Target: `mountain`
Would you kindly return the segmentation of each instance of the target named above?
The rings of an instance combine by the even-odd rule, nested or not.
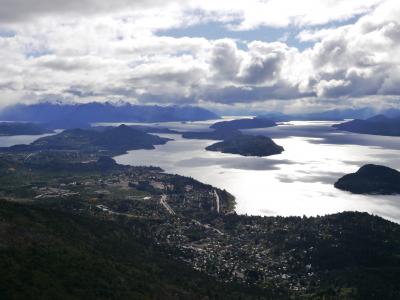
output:
[[[238,285],[221,283],[210,277],[195,271],[185,264],[174,260],[145,237],[145,225],[138,221],[133,220],[126,224],[98,219],[49,208],[11,203],[0,200],[0,238],[2,242],[0,249],[0,299],[155,299],[245,299],[261,299],[252,295],[253,291]]]
[[[40,124],[33,123],[13,122],[0,122],[0,136],[26,135],[39,135],[53,132],[53,131]]]
[[[308,113],[286,114],[281,113],[277,112],[267,112],[259,115],[260,118],[264,118],[272,120],[276,122],[298,121],[340,121],[348,119],[366,119],[372,117],[377,114],[381,114],[392,118],[396,117],[400,117],[400,110],[392,108],[390,109],[379,110],[372,108],[367,107],[355,109],[352,108],[348,109],[336,109],[324,111]]]
[[[282,153],[285,149],[283,147],[278,145],[271,139],[267,137],[263,136],[240,135],[235,137],[216,143],[207,147],[206,150],[212,151],[216,151],[224,153],[238,154],[244,156],[258,156],[260,157],[273,155]]]
[[[385,195],[390,194],[400,194],[400,172],[394,169],[388,167],[370,164],[362,167],[355,173],[349,174],[342,177],[335,183],[335,187],[342,190],[349,191],[356,194],[381,194]]]
[[[77,128],[88,127],[89,123],[104,122],[155,122],[178,121],[198,121],[214,119],[218,119],[219,116],[203,108],[188,106],[158,106],[132,105],[127,103],[120,105],[115,105],[108,103],[98,103],[94,102],[85,104],[64,104],[42,103],[30,105],[17,105],[6,108],[0,112],[0,119],[7,121],[25,121],[49,124],[53,128]]]
[[[360,108],[358,109],[337,109],[325,111],[302,114],[297,115],[297,118],[301,120],[323,120],[334,121],[347,119],[362,118],[367,118],[372,116],[377,112],[371,108]]]
[[[226,121],[218,122],[210,126],[210,128],[215,129],[236,130],[247,129],[260,128],[273,127],[278,125],[274,122],[274,121],[260,117],[255,117],[257,118],[245,119],[241,119],[229,121]]]
[[[235,205],[233,195],[190,178],[165,173],[156,168],[121,166],[111,159],[103,157],[96,161],[70,162],[72,166],[53,168],[53,161],[46,162],[41,159],[28,163],[25,156],[0,154],[0,299],[205,299],[400,299],[398,279],[400,274],[400,225],[366,213],[346,212],[326,216],[308,217],[270,217],[239,215],[233,212]],[[163,192],[157,186],[169,187]]]
[[[377,135],[392,136],[400,136],[400,117],[394,118],[390,118],[383,115],[379,115],[372,117],[365,120],[356,119],[351,121],[335,125],[332,127],[342,130],[356,133]]]
[[[165,144],[169,139],[158,137],[130,127],[125,125],[107,128],[101,131],[92,129],[68,129],[56,135],[41,138],[28,145],[18,145],[6,149],[14,151],[29,151],[58,150],[69,151],[71,150],[89,152],[100,152],[110,154],[117,154],[124,153],[129,150],[146,149],[154,149],[154,145],[158,145]]]

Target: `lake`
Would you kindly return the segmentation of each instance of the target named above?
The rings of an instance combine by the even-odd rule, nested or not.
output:
[[[55,134],[61,132],[61,130],[55,130],[55,132],[54,133],[38,135],[26,135],[6,136],[0,136],[0,147],[9,147],[14,145],[23,144],[29,144],[42,137],[44,137]]]
[[[277,216],[305,215],[309,216],[322,215],[346,211],[360,211],[372,213],[400,223],[400,196],[377,196],[355,195],[335,189],[333,185],[336,180],[347,173],[354,172],[361,166],[368,163],[382,164],[394,168],[400,169],[400,138],[356,134],[341,132],[332,128],[332,122],[301,121],[293,122],[273,128],[247,130],[246,133],[265,135],[273,138],[275,142],[285,148],[283,154],[263,158],[242,156],[205,151],[205,147],[216,141],[183,139],[180,135],[161,135],[175,140],[164,145],[156,146],[156,150],[136,150],[115,158],[118,163],[130,165],[150,165],[162,167],[166,172],[192,177],[203,182],[225,189],[235,196],[237,202],[236,211],[240,214]],[[205,129],[214,122],[200,122],[149,124],[181,130],[200,130]]]

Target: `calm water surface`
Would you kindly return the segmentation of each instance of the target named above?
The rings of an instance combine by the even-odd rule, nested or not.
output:
[[[241,214],[260,215],[301,215],[314,216],[346,211],[363,211],[382,216],[393,221],[400,222],[400,196],[373,196],[355,195],[335,189],[332,184],[344,174],[356,171],[359,167],[367,163],[381,164],[400,169],[400,138],[353,134],[336,131],[331,126],[332,122],[290,122],[289,124],[267,129],[248,130],[247,133],[270,136],[286,149],[283,154],[262,158],[255,158],[207,151],[203,149],[215,141],[182,139],[180,135],[161,135],[175,139],[165,145],[157,146],[155,150],[143,150],[133,151],[115,158],[119,163],[133,165],[152,165],[162,167],[166,172],[189,176],[201,181],[227,190],[235,196],[237,201],[236,211]],[[195,122],[190,124],[172,123],[164,123],[160,126],[183,130],[199,130],[207,128],[211,122]]]
[[[378,215],[400,223],[400,196],[373,196],[355,195],[335,189],[332,184],[344,174],[356,171],[361,166],[368,163],[383,164],[400,170],[400,138],[355,134],[342,132],[331,129],[332,122],[292,122],[274,128],[247,130],[246,133],[270,136],[286,149],[283,154],[262,158],[255,158],[207,151],[204,149],[215,141],[182,139],[180,135],[161,135],[175,139],[165,145],[157,146],[155,150],[143,150],[133,151],[115,158],[119,163],[133,165],[150,165],[162,167],[166,172],[188,176],[227,190],[237,197],[237,213],[256,215],[305,215],[309,216],[322,215],[344,211],[363,211]],[[150,125],[185,131],[204,130],[216,121],[199,122],[150,124]],[[42,136],[22,136],[0,137],[0,146],[4,147],[19,144],[28,144]]]
[[[42,137],[43,137],[56,134],[57,133],[62,131],[60,130],[56,130],[55,133],[46,134],[40,135],[27,135],[7,136],[0,136],[0,147],[9,147],[14,145],[23,144],[29,144]]]

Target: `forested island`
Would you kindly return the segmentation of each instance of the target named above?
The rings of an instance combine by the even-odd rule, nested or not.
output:
[[[238,136],[227,139],[221,142],[216,143],[206,147],[206,150],[211,151],[216,151],[224,153],[237,154],[244,156],[257,156],[261,157],[273,155],[282,153],[285,149],[283,147],[276,144],[273,140],[269,138],[264,136],[242,135],[238,135]]]
[[[218,122],[210,126],[211,129],[238,130],[245,129],[264,128],[273,127],[278,125],[273,121],[269,119],[261,117],[253,117],[255,118],[241,119],[234,120],[228,121],[224,121]]]
[[[206,147],[206,150],[211,151],[215,151],[224,153],[237,154],[244,156],[266,156],[283,153],[284,149],[283,147],[276,144],[271,138],[260,135],[256,136],[242,133],[241,129],[245,129],[276,126],[278,125],[276,123],[267,119],[257,118],[251,119],[243,119],[228,121],[218,122],[210,126],[213,131],[191,132],[183,132],[181,137],[188,139],[199,139],[216,140],[221,141]]]
[[[394,169],[384,166],[369,164],[360,168],[356,173],[348,174],[339,179],[335,184],[336,188],[358,194],[379,194],[383,195],[400,194],[400,172]]]
[[[49,150],[74,151],[80,151],[88,153],[100,153],[103,155],[115,155],[122,154],[129,150],[146,149],[154,149],[154,145],[161,145],[166,143],[169,139],[146,133],[146,132],[125,125],[121,125],[117,127],[107,127],[99,129],[68,129],[58,134],[41,138],[28,145],[18,145],[8,148],[3,149],[4,151],[15,152],[32,152]]]

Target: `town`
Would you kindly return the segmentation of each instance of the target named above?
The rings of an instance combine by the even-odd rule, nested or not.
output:
[[[7,200],[66,210],[81,215],[89,215],[100,219],[135,224],[139,221],[146,228],[144,237],[149,238],[165,252],[196,270],[203,272],[222,282],[230,282],[289,291],[298,295],[311,292],[317,287],[328,284],[331,273],[330,267],[337,258],[337,252],[343,254],[340,258],[345,266],[356,266],[353,255],[360,245],[349,243],[349,239],[362,239],[357,234],[357,226],[368,220],[371,238],[377,235],[399,235],[398,228],[367,214],[351,213],[312,218],[302,217],[257,217],[237,215],[234,211],[236,199],[227,192],[199,182],[191,178],[168,174],[156,167],[136,167],[117,165],[113,159],[99,156],[89,161],[70,163],[63,158],[58,161],[20,159],[16,154],[11,158],[5,154],[1,158],[0,197]],[[338,291],[340,293],[353,293],[352,288]],[[386,245],[376,243],[377,251]],[[53,166],[64,171],[54,171]]]

